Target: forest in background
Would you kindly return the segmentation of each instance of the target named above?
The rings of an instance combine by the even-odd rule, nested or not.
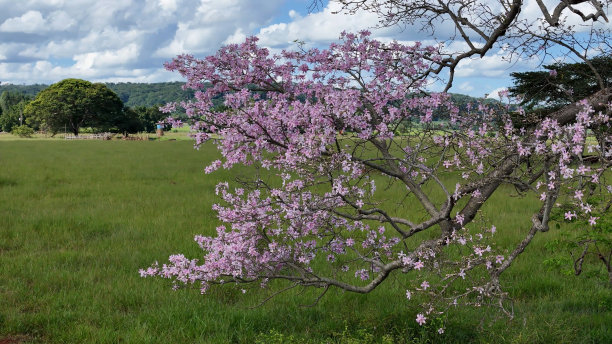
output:
[[[126,82],[128,83],[106,83],[104,84],[116,93],[126,106],[131,107],[144,106],[148,107],[173,102],[177,102],[194,99],[194,90],[182,90],[183,82],[138,83]],[[5,91],[18,92],[33,98],[41,91],[49,86],[42,84],[26,85],[0,84],[0,95]],[[454,103],[461,108],[468,103],[473,103],[481,99],[461,94],[451,94]],[[487,98],[485,102],[494,102],[494,100]]]
[[[182,90],[183,82],[142,83],[131,83],[105,83],[106,86],[116,93],[126,106],[130,107],[143,106],[147,107],[174,102],[188,100],[194,98],[194,92],[191,90]],[[34,97],[41,91],[49,86],[42,84],[26,85],[0,84],[0,95],[5,91],[16,92],[29,96]]]

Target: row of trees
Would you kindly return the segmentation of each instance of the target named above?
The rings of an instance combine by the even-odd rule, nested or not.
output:
[[[110,89],[116,93],[126,106],[131,107],[143,106],[150,107],[171,102],[177,102],[191,100],[195,97],[193,90],[184,90],[182,87],[184,83],[180,82],[139,83],[126,82],[114,83],[103,83]],[[8,84],[0,84],[0,94],[7,91],[25,94],[33,98],[41,91],[49,87],[51,85],[41,84],[24,85]]]
[[[12,132],[16,127],[26,125],[35,130],[43,130],[54,135],[59,132],[68,131],[77,136],[81,128],[90,127],[97,131],[121,133],[125,135],[142,131],[151,132],[155,131],[157,123],[162,122],[166,116],[156,106],[150,107],[140,106],[132,108],[126,107],[117,94],[102,83],[92,83],[88,81],[77,79],[66,79],[43,90],[34,98],[14,91],[5,91],[0,96],[0,126],[3,132]]]

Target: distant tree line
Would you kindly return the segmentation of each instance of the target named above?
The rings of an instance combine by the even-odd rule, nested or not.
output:
[[[131,107],[144,106],[149,107],[161,104],[184,101],[194,99],[194,94],[193,90],[183,90],[183,82],[144,83],[131,83],[106,83],[106,86],[116,93],[126,106]]]
[[[24,86],[4,85],[0,94],[0,127],[2,131],[21,134],[41,130],[54,135],[59,132],[70,132],[77,136],[81,128],[91,128],[95,131],[121,133],[125,135],[138,132],[154,132],[158,123],[163,122],[167,115],[158,110],[161,103],[151,106],[139,106],[131,107],[127,106],[116,93],[105,84],[76,79],[67,79],[42,89],[39,85]]]
[[[195,93],[191,90],[183,90],[181,86],[185,83],[179,82],[145,83],[131,83],[103,83],[110,89],[115,92],[126,106],[131,107],[144,106],[148,107],[171,102],[178,102],[193,99]],[[0,84],[0,94],[6,91],[23,94],[33,98],[41,91],[49,87],[49,85],[40,84],[26,85]]]

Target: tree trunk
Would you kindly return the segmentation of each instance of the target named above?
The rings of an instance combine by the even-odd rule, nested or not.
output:
[[[78,136],[79,130],[79,125],[74,125],[76,124],[71,121],[70,120],[70,124],[71,130],[74,135],[74,136]]]

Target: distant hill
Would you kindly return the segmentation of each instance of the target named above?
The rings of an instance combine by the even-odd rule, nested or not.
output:
[[[106,85],[118,95],[125,105],[130,107],[143,106],[147,107],[164,104],[171,102],[176,102],[193,99],[194,95],[193,90],[182,90],[183,82],[164,82],[162,83],[106,83]],[[0,84],[0,94],[5,91],[10,91],[22,93],[34,97],[39,92],[49,86],[40,84],[32,85],[22,85]]]
[[[21,93],[29,96],[34,97],[42,90],[48,87],[49,85],[40,84],[28,85],[22,85],[4,84],[0,84],[0,95],[5,91]]]
[[[143,106],[149,107],[174,102],[189,100],[194,98],[194,90],[182,90],[183,82],[142,83],[105,83],[109,88],[116,92],[125,105],[130,107]],[[22,93],[33,97],[39,92],[49,86],[47,85],[38,84],[32,85],[22,85],[0,84],[0,94],[4,91],[10,91]],[[500,102],[490,99],[482,99],[460,94],[451,94],[452,100],[462,109],[466,108],[467,103],[474,103],[478,101],[483,101],[488,104]],[[222,96],[215,100],[218,106],[222,103]]]
[[[177,102],[189,100],[194,98],[194,90],[183,90],[182,87],[185,83],[181,82],[165,82],[163,83],[106,83],[106,85],[118,95],[125,105],[130,107],[141,106],[151,106],[164,104],[172,102]]]

